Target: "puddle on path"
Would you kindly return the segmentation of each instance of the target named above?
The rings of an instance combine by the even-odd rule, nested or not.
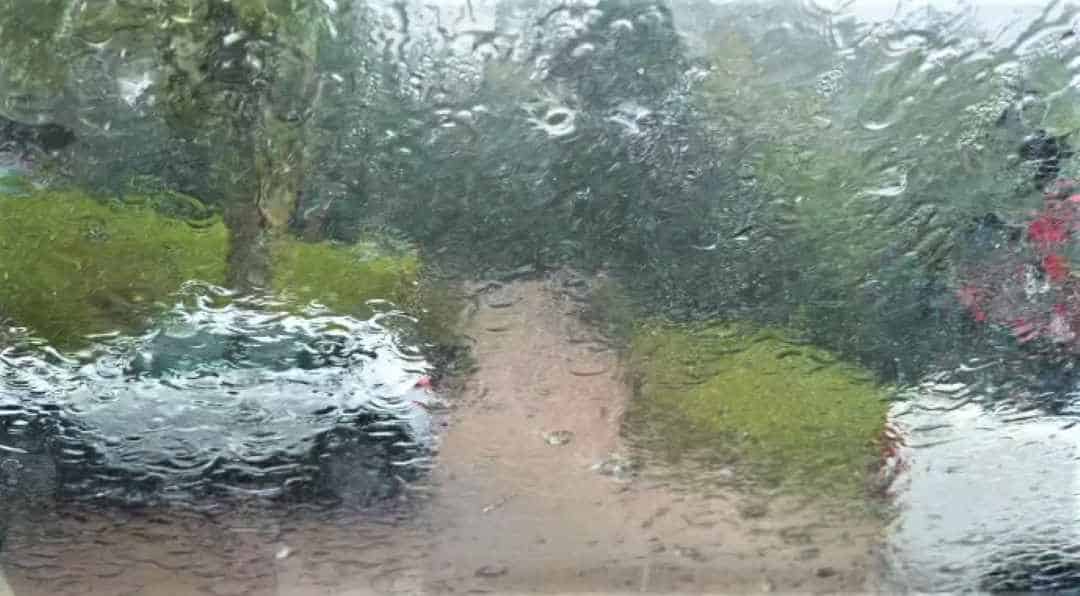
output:
[[[557,278],[480,286],[465,331],[473,340],[477,368],[451,403],[431,484],[411,515],[400,518],[344,513],[237,511],[215,517],[192,513],[36,512],[14,521],[1,559],[15,595],[306,595],[581,592],[741,593],[770,591],[837,592],[873,590],[881,523],[773,500],[750,516],[743,497],[717,489],[706,495],[644,474],[623,477],[617,456],[626,452],[619,435],[621,416],[631,395],[616,353],[596,339],[576,315],[579,306]]]
[[[768,591],[862,591],[871,587],[874,547],[881,528],[872,522],[830,518],[825,512],[802,508],[788,510],[777,500],[762,517],[747,518],[743,501],[736,494],[713,491],[710,497],[646,478],[624,481],[599,472],[597,465],[626,450],[619,436],[620,420],[631,394],[616,352],[605,347],[576,316],[579,305],[557,279],[520,282],[482,292],[468,327],[479,368],[468,382],[442,443],[432,515],[436,533],[427,576],[429,587],[441,590],[547,591],[737,593]],[[553,441],[552,432],[569,440]]]

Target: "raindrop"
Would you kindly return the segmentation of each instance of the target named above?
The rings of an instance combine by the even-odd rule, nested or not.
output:
[[[543,131],[552,137],[562,137],[572,134],[575,130],[575,121],[576,113],[571,109],[558,107],[549,109],[544,115],[542,120],[533,120],[537,128]]]

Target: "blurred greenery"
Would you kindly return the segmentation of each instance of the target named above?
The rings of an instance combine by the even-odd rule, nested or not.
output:
[[[102,203],[74,190],[39,191],[25,197],[0,197],[0,207],[4,214],[0,226],[0,311],[59,345],[77,343],[85,334],[102,333],[136,325],[185,281],[197,279],[216,284],[223,284],[226,232],[220,223],[195,229],[182,221],[165,218],[146,207]]]
[[[996,45],[961,19],[938,13],[887,26],[808,12],[797,2],[728,3],[602,0],[591,6],[498,1],[490,31],[429,24],[427,8],[374,2],[171,0],[149,4],[107,3],[74,16],[70,1],[2,0],[0,74],[6,85],[0,113],[21,120],[55,120],[76,130],[78,140],[36,166],[106,195],[194,195],[225,219],[239,246],[270,247],[264,231],[289,229],[307,240],[333,239],[349,245],[376,235],[418,245],[426,265],[457,276],[480,277],[525,266],[538,270],[564,265],[607,274],[622,285],[641,314],[680,321],[739,320],[782,327],[891,379],[910,379],[983,350],[979,334],[952,296],[973,223],[990,215],[1017,226],[1042,199],[1032,175],[1040,166],[1018,154],[1020,143],[1040,127],[1062,136],[1076,127],[1075,52],[1064,39],[1027,51]],[[147,86],[135,99],[123,93],[134,81]],[[1064,160],[1062,173],[1077,172],[1074,160]]]
[[[89,334],[135,329],[172,300],[182,284],[193,279],[216,285],[224,284],[228,237],[219,217],[193,222],[163,215],[153,207],[174,202],[169,198],[131,195],[122,199],[98,200],[76,190],[41,190],[18,196],[0,196],[0,208],[5,214],[0,226],[0,312],[60,346],[76,346]],[[279,274],[273,290],[299,308],[314,300],[342,313],[365,317],[373,313],[368,300],[386,300],[417,311],[429,307],[418,280],[420,264],[417,252],[402,246],[391,252],[384,241],[368,240],[351,246],[322,243],[314,244],[286,238],[276,241],[272,251]],[[432,301],[432,308],[441,308],[443,304]]]
[[[63,346],[88,334],[136,327],[187,280],[267,287],[301,305],[312,301],[364,317],[384,298],[419,318],[427,339],[453,348],[438,356],[463,362],[455,328],[461,304],[454,283],[568,266],[591,275],[596,290],[584,316],[627,346],[640,393],[628,418],[658,430],[657,448],[680,453],[707,444],[712,458],[782,487],[848,499],[862,494],[873,472],[890,384],[905,384],[978,357],[1022,356],[1003,376],[1047,377],[1046,392],[1067,395],[1061,360],[1034,358],[987,326],[974,323],[954,297],[963,272],[986,261],[985,220],[1020,229],[1042,201],[1039,173],[1048,166],[1019,149],[1039,129],[1067,144],[1080,123],[1075,36],[1010,46],[974,29],[964,17],[928,11],[896,23],[865,23],[793,1],[603,0],[587,3],[497,1],[485,24],[420,3],[311,0],[166,0],[154,1],[0,0],[0,115],[24,127],[52,122],[75,141],[51,146],[0,137],[0,159],[33,167],[31,176],[0,175],[0,318],[10,317]],[[1080,176],[1078,164],[1064,151],[1051,176]]]
[[[0,194],[7,195],[16,195],[23,194],[32,190],[31,182],[24,176],[19,174],[0,172]]]
[[[390,255],[372,241],[362,241],[352,245],[336,245],[328,243],[308,243],[293,241],[284,241],[276,244],[273,250],[273,258],[277,273],[274,280],[275,288],[297,303],[319,302],[337,313],[361,314],[369,310],[367,302],[373,299],[387,300],[403,307],[417,307],[418,277],[420,266],[418,255],[410,250]]]
[[[265,247],[286,228],[301,189],[305,167],[305,121],[318,92],[314,66],[319,35],[329,32],[330,5],[316,0],[281,2],[274,0],[168,0],[150,3],[113,2],[88,4],[71,0],[4,0],[0,5],[0,89],[0,115],[33,123],[42,119],[82,129],[97,116],[105,133],[111,129],[111,116],[95,113],[102,89],[88,84],[90,76],[103,75],[114,85],[127,64],[140,64],[145,85],[153,84],[159,97],[152,107],[173,136],[194,142],[203,153],[214,193],[227,208],[222,211],[231,236],[228,275],[233,286],[268,287],[271,277]]]
[[[631,361],[638,378],[638,409],[667,412],[672,428],[663,433],[669,450],[691,449],[685,440],[696,441],[705,432],[713,456],[737,462],[761,482],[791,491],[846,500],[860,500],[867,494],[880,462],[880,440],[888,406],[886,389],[876,385],[873,373],[844,363],[828,352],[791,339],[790,334],[778,329],[758,328],[738,323],[717,323],[682,325],[653,321],[640,324],[632,340]],[[674,430],[689,427],[687,432]]]
[[[906,39],[902,34],[867,37],[857,51],[838,57],[828,37],[809,35],[796,29],[763,29],[759,23],[789,21],[797,17],[785,3],[774,3],[753,16],[733,8],[703,39],[711,68],[692,96],[704,122],[733,147],[754,191],[772,197],[742,240],[752,244],[782,236],[784,241],[774,248],[783,255],[767,274],[780,283],[766,300],[783,305],[759,319],[784,323],[818,343],[855,358],[888,378],[917,376],[929,366],[947,367],[970,355],[977,344],[970,325],[952,297],[956,258],[974,221],[992,214],[1015,224],[1041,199],[1016,151],[1032,127],[1013,122],[1013,107],[1024,95],[1018,80],[1045,79],[1036,69],[1016,69],[1013,55],[989,52],[970,60],[941,60],[942,48],[964,44],[944,18]],[[840,35],[860,35],[850,22],[833,24]]]

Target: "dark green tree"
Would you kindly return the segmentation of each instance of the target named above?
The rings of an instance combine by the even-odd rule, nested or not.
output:
[[[159,0],[144,2],[85,3],[72,0],[1,0],[0,5],[0,86],[0,115],[24,122],[53,122],[84,130],[95,96],[110,94],[104,83],[119,84],[112,76],[117,64],[140,64],[143,76],[153,85],[154,109],[174,136],[187,140],[206,154],[208,171],[203,173],[221,205],[231,236],[229,260],[231,284],[241,288],[268,287],[270,274],[269,241],[285,230],[297,202],[308,161],[307,133],[321,87],[316,68],[320,37],[334,34],[334,16],[348,12],[348,6],[316,0]]]

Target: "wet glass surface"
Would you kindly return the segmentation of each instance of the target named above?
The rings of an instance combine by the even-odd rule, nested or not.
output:
[[[1080,6],[1067,2],[638,1],[383,0],[0,0],[0,580],[1,594],[306,594],[530,592],[1080,592],[1080,286],[1072,269],[1080,244],[1080,170],[1074,148],[1080,124]]]
[[[395,480],[415,476],[426,464],[431,436],[425,409],[426,392],[415,386],[428,367],[416,350],[402,345],[393,327],[408,328],[402,314],[388,311],[366,321],[311,311],[294,315],[271,303],[241,300],[214,307],[224,296],[220,289],[191,288],[177,307],[162,315],[156,326],[139,337],[119,336],[105,338],[67,357],[45,345],[8,348],[3,358],[5,424],[9,437],[25,436],[31,454],[52,456],[63,495],[130,504],[152,504],[159,501],[189,502],[200,497],[241,495],[271,499],[294,493],[365,500],[391,497],[400,490]],[[350,465],[352,478],[332,478]]]

